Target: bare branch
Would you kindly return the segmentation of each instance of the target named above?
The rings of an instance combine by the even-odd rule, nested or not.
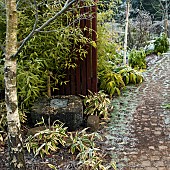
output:
[[[61,29],[60,29],[60,31],[63,30],[77,23],[79,23],[79,21],[84,19],[89,20],[93,19],[95,17],[90,16],[92,17],[89,16],[89,18],[85,17],[81,17],[77,19],[76,19],[65,27]],[[41,33],[48,33],[55,32],[59,31],[59,30],[50,30],[48,31],[38,31]],[[84,16],[83,14],[82,16]]]
[[[69,2],[69,0],[67,0],[64,6],[65,8],[66,6]]]
[[[11,55],[11,58],[16,58],[18,54],[19,54],[26,43],[33,37],[35,33],[39,32],[47,26],[52,22],[58,17],[65,12],[66,12],[71,5],[77,1],[75,0],[67,0],[63,8],[58,12],[53,16],[55,17],[53,17],[48,20],[38,28],[36,29],[37,24],[38,20],[38,12],[36,0],[34,0],[35,7],[36,9],[35,22],[33,28],[33,29],[27,37],[23,40],[21,45],[18,49],[16,53],[16,55],[15,53],[12,57]]]
[[[22,7],[22,4],[27,3],[25,4],[27,7],[31,4],[30,1],[22,0],[21,0],[17,0],[16,7],[17,11],[21,5]]]
[[[18,0],[16,6],[17,10],[19,5],[19,4],[21,0]]]
[[[35,30],[35,32],[39,32],[40,31],[47,26],[52,22],[58,17],[66,11],[67,11],[67,10],[72,4],[76,2],[76,0],[70,0],[72,1],[68,0],[67,0],[63,8],[57,13],[55,14],[57,15],[53,15],[55,16],[51,18],[45,22],[42,26]]]
[[[15,57],[19,54],[23,47],[30,39],[35,33],[36,28],[38,20],[38,9],[37,5],[36,0],[34,0],[35,9],[36,11],[35,18],[35,22],[33,28],[33,29],[30,33],[22,42],[16,53],[11,57],[13,58],[17,58]]]
[[[166,10],[162,2],[160,1],[162,0],[159,0],[160,4],[162,8],[159,10],[161,11],[160,14],[161,12],[164,16],[166,12]]]
[[[161,1],[158,1],[161,3],[158,5],[154,5],[152,2],[151,4],[154,10],[156,11],[154,15],[159,14],[163,14],[164,12],[164,7]],[[162,9],[160,7],[161,5]]]

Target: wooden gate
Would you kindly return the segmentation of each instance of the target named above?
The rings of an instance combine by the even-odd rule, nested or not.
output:
[[[85,59],[83,60],[80,59],[76,61],[77,67],[74,69],[72,69],[68,70],[66,77],[67,84],[60,87],[59,86],[59,91],[55,92],[58,94],[63,95],[77,95],[81,94],[83,95],[87,95],[88,91],[89,90],[93,92],[97,92],[97,49],[91,46],[86,46],[87,54]],[[91,19],[82,19],[80,22],[80,27],[83,28],[87,27],[93,30],[91,33],[87,30],[84,33],[86,37],[87,37],[91,36],[92,40],[96,42],[96,38],[97,38],[96,34],[97,28],[97,6],[94,6],[90,8],[88,7],[84,7],[80,9],[80,13],[82,14],[87,13],[90,9],[92,13],[92,15]]]

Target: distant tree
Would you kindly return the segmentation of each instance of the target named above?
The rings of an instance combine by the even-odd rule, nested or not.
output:
[[[170,8],[169,10],[170,4],[169,5],[168,0],[159,0],[159,9],[158,6],[157,6],[153,6],[156,8],[157,7],[158,11],[157,9],[157,15],[158,13],[161,17],[162,15],[162,19],[164,22],[164,32],[167,36],[168,34],[168,17],[170,13]]]
[[[169,0],[154,0],[150,2],[150,0],[141,0],[142,7],[141,5],[142,9],[143,8],[151,14],[153,20],[158,21],[162,21],[165,23],[163,24],[160,22],[158,24],[163,26],[164,27],[164,31],[168,36],[168,19],[170,12],[170,7],[169,9],[170,5]]]
[[[163,21],[164,19],[164,30],[165,34],[168,34],[168,17],[170,13],[170,9],[169,6],[170,8],[169,0],[132,0],[132,8],[134,9],[138,9],[149,12],[152,19],[152,21]],[[131,16],[133,16],[132,14]]]
[[[126,59],[127,55],[126,57],[127,49],[127,39],[128,41],[127,37],[128,39],[128,34],[129,20],[129,16],[130,4],[130,0],[127,0],[126,3],[126,10],[125,15],[126,13],[125,27],[124,43],[124,51],[123,64],[126,65],[127,63]]]
[[[140,49],[140,48],[145,46],[150,37],[150,28],[152,24],[152,22],[150,14],[146,11],[139,10],[137,16],[130,21],[129,26],[128,43],[128,47],[133,48]]]
[[[140,7],[141,1],[139,0],[131,0],[131,4],[133,9],[139,9]]]
[[[153,20],[160,20],[162,19],[162,15],[161,15],[157,12],[160,8],[160,5],[159,0],[140,0],[140,4],[139,9],[148,11],[152,16]]]

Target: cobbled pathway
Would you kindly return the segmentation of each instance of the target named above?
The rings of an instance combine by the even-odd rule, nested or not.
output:
[[[145,81],[138,87],[130,87],[129,90],[125,91],[122,96],[114,100],[113,99],[114,112],[112,113],[112,117],[111,122],[109,126],[106,144],[110,147],[111,157],[117,162],[117,169],[122,170],[170,170],[170,109],[164,108],[164,104],[170,104],[170,54],[163,54],[163,58],[159,61],[147,71],[144,73]]]

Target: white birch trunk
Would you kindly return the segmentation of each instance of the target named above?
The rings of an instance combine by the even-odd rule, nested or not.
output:
[[[8,132],[8,140],[9,160],[9,169],[12,170],[25,170],[25,164],[23,151],[21,134],[20,133],[20,123],[18,111],[17,93],[16,82],[16,74],[17,66],[16,59],[11,59],[11,56],[15,54],[17,51],[17,15],[16,4],[16,0],[6,0],[6,16],[7,20],[6,39],[6,47],[5,66],[4,70],[5,88],[5,99],[7,112]]]
[[[125,26],[125,30],[124,45],[124,51],[123,64],[126,65],[127,63],[126,59],[127,55],[126,57],[127,51],[127,42],[128,30],[129,16],[130,1],[128,0],[127,0],[126,5],[126,17]]]

